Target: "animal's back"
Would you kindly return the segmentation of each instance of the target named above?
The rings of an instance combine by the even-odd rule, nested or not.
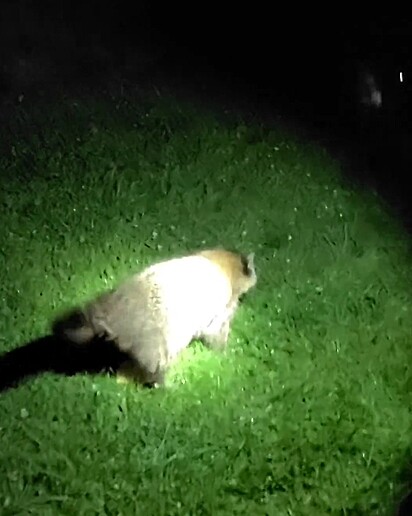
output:
[[[182,349],[211,322],[214,317],[224,310],[230,300],[232,292],[229,279],[215,263],[202,256],[194,255],[186,257],[174,259],[154,265],[142,273],[139,280],[151,286],[151,294],[148,305],[155,310],[160,322],[164,327],[167,338],[169,355],[174,356]]]

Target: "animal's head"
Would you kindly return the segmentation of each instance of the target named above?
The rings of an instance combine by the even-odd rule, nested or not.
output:
[[[236,252],[223,249],[212,249],[202,251],[198,254],[210,260],[219,267],[226,276],[230,282],[232,290],[234,296],[240,297],[254,287],[257,281],[257,277],[254,262],[254,253],[250,253],[249,255],[244,255]]]

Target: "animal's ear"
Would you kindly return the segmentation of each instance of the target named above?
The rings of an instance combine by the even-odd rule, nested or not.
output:
[[[246,258],[246,266],[247,274],[251,276],[251,275],[255,275],[255,267],[254,263],[255,253],[251,252],[253,253],[248,254]]]

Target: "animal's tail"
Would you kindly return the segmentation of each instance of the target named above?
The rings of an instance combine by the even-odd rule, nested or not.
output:
[[[59,337],[69,341],[75,344],[81,345],[89,343],[98,333],[85,312],[79,309],[74,309],[54,321],[52,328],[53,334]]]

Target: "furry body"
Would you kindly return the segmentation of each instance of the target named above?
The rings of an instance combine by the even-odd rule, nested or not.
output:
[[[96,337],[103,337],[114,342],[121,351],[129,354],[136,379],[147,384],[163,383],[165,373],[170,362],[195,338],[200,338],[211,347],[224,348],[227,344],[231,321],[237,309],[239,298],[256,284],[256,276],[252,254],[247,257],[229,251],[216,249],[203,251],[196,254],[157,263],[134,275],[115,289],[103,294],[80,310],[76,310],[55,323],[54,332],[77,344],[84,344]]]

